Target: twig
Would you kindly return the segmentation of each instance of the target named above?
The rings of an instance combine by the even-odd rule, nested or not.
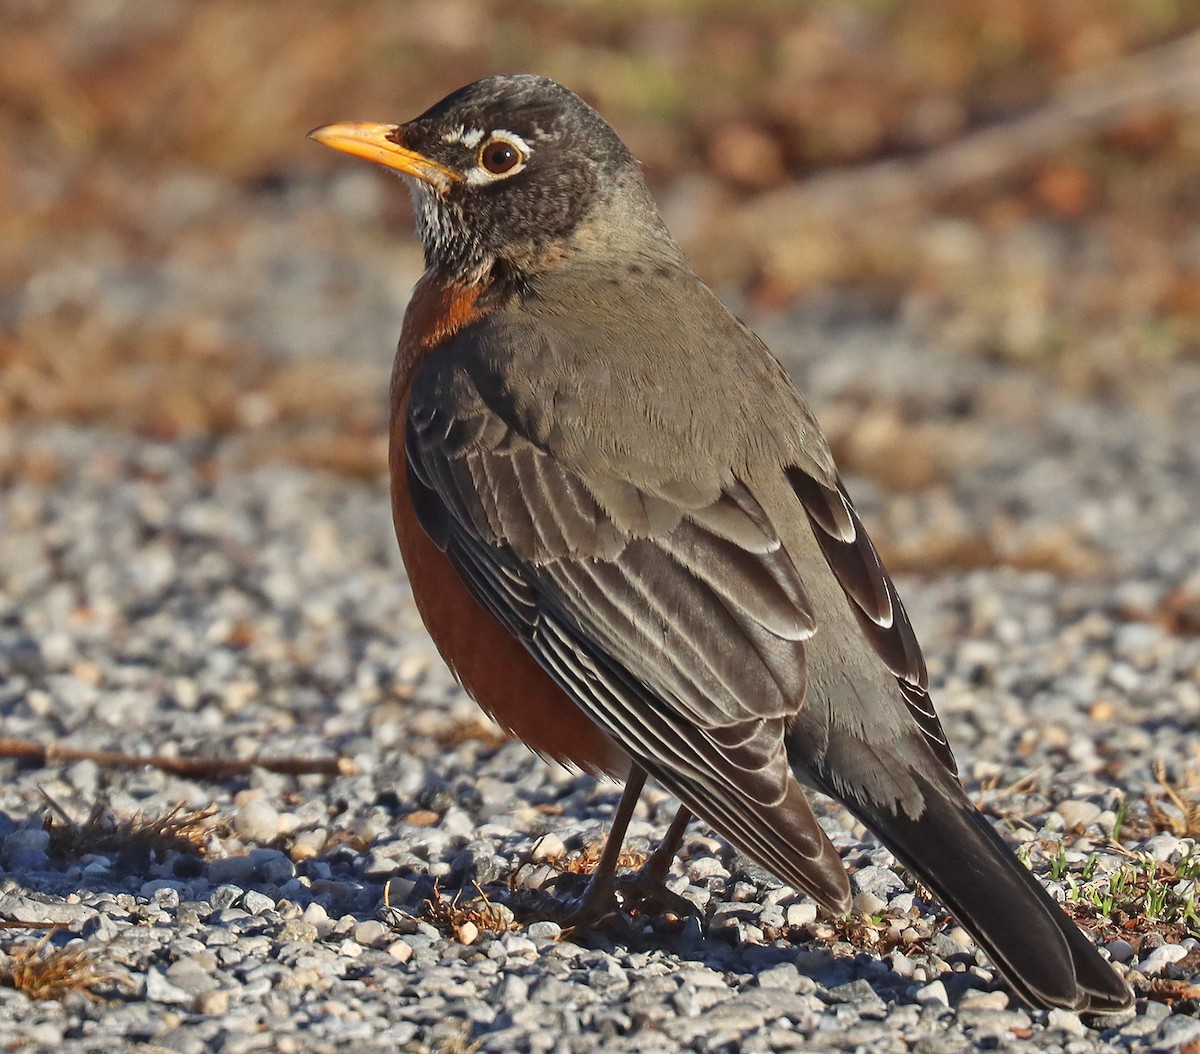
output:
[[[88,759],[105,768],[133,768],[148,766],[186,778],[215,780],[234,775],[244,775],[257,768],[288,775],[354,775],[358,769],[348,758],[248,758],[244,759],[171,757],[163,755],[139,755],[83,749],[57,743],[42,744],[35,741],[0,738],[0,758],[20,758],[45,766]]]

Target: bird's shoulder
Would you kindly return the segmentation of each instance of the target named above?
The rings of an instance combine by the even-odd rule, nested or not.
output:
[[[469,420],[493,415],[507,426],[506,442],[528,441],[584,476],[597,472],[623,474],[635,485],[704,478],[708,490],[732,477],[749,475],[766,460],[796,466],[828,485],[837,477],[832,455],[806,400],[759,337],[730,312],[690,270],[642,261],[537,282],[511,301],[466,326],[425,362],[413,381],[413,403]]]

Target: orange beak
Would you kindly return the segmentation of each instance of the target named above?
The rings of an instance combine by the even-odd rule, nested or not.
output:
[[[381,165],[429,184],[440,192],[444,192],[454,183],[461,182],[463,178],[459,173],[417,152],[403,146],[403,130],[401,126],[358,122],[328,124],[309,133],[310,138],[326,146]]]

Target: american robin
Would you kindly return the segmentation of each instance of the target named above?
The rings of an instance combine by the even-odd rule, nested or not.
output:
[[[973,807],[959,784],[954,758],[928,694],[925,663],[905,610],[853,506],[811,409],[765,346],[701,282],[664,226],[632,155],[610,126],[576,95],[545,77],[492,77],[461,88],[406,125],[339,123],[313,131],[313,139],[407,176],[428,266],[407,309],[391,386],[390,462],[395,526],[417,606],[444,659],[476,702],[540,755],[628,782],[582,911],[603,913],[614,901],[613,872],[624,829],[648,773],[684,805],[653,864],[661,876],[692,811],[755,861],[837,914],[849,911],[851,891],[839,857],[809,809],[802,783],[840,800],[950,908],[1030,1005],[1104,1013],[1129,1007],[1132,993]]]

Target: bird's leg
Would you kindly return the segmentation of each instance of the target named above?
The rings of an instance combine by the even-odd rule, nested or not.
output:
[[[593,872],[579,904],[564,921],[564,927],[576,930],[586,929],[618,910],[615,874],[626,831],[646,779],[646,772],[635,763],[631,768],[622,797],[613,818],[612,825],[599,861]]]
[[[695,904],[666,889],[666,880],[688,824],[693,817],[689,809],[681,805],[662,840],[638,872],[621,884],[622,899],[631,907],[637,907],[644,911],[669,910],[679,915],[686,915],[695,913]]]
[[[659,844],[640,870],[639,875],[644,876],[647,882],[654,882],[660,885],[664,884],[671,866],[678,852],[683,835],[693,816],[688,808],[682,805],[677,812],[668,830]]]

